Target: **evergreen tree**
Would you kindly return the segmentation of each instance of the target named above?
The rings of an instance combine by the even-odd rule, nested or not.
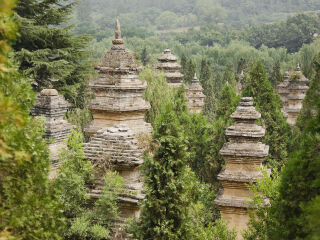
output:
[[[63,206],[63,213],[67,220],[67,224],[64,230],[64,239],[76,239],[80,240],[93,239],[99,240],[108,239],[110,234],[110,229],[114,222],[118,216],[118,203],[117,205],[118,194],[124,193],[124,181],[116,172],[107,172],[105,178],[105,185],[102,193],[98,200],[93,203],[89,195],[89,188],[94,182],[94,172],[92,164],[89,160],[86,160],[83,150],[83,138],[82,133],[76,131],[72,131],[67,140],[67,149],[62,150],[60,154],[60,159],[61,165],[59,169],[59,174],[53,182],[53,186],[57,191],[57,198]]]
[[[186,54],[182,54],[181,59],[181,63],[180,61],[181,65],[181,71],[184,75],[186,73],[187,63],[188,60],[186,56],[184,55]]]
[[[281,70],[280,61],[278,60],[275,64],[273,68],[273,71],[272,71],[270,80],[273,87],[275,88],[277,85],[283,81],[283,76],[281,72]]]
[[[217,109],[215,119],[213,126],[213,135],[212,133],[213,140],[212,140],[214,144],[212,145],[210,155],[212,165],[214,170],[212,173],[216,187],[218,190],[217,180],[217,176],[224,164],[224,161],[222,157],[219,152],[223,146],[226,141],[225,132],[226,128],[232,124],[232,120],[230,119],[230,115],[234,112],[239,103],[240,99],[236,94],[234,90],[230,84],[225,84],[221,93],[219,97]]]
[[[186,66],[184,74],[184,82],[189,83],[193,80],[195,72],[196,72],[196,68],[195,63],[191,60],[193,59],[189,59],[186,64]]]
[[[0,238],[7,239],[8,235],[12,235],[16,239],[61,239],[64,220],[60,212],[61,206],[55,201],[49,191],[48,178],[49,161],[48,150],[46,142],[42,137],[44,133],[44,125],[42,121],[33,119],[29,115],[29,111],[34,102],[35,96],[31,88],[30,82],[22,76],[8,58],[9,48],[9,44],[13,41],[16,34],[16,25],[12,18],[14,1],[9,0],[1,3],[0,12],[0,55],[0,160]]]
[[[39,91],[44,88],[55,88],[66,97],[67,100],[79,107],[84,107],[86,103],[85,101],[88,96],[87,89],[87,84],[91,68],[87,60],[88,53],[84,49],[89,41],[88,36],[83,35],[76,37],[70,33],[70,27],[62,27],[70,14],[72,7],[72,3],[64,3],[60,0],[48,0],[44,1],[38,0],[25,0],[20,1],[16,9],[17,13],[17,17],[21,24],[19,31],[19,37],[14,47],[16,59],[20,62],[20,69],[24,71],[34,82],[35,89]]]
[[[319,91],[310,88],[308,95],[307,93],[308,98],[306,102],[313,104],[309,110],[313,109],[315,114],[310,114],[305,120],[303,129],[296,142],[294,152],[290,156],[289,160],[282,173],[281,179],[279,200],[275,206],[275,218],[279,221],[271,235],[272,239],[318,239],[313,237],[318,231],[318,227],[314,227],[314,223],[309,221],[315,218],[313,211],[319,211],[320,179],[320,112]],[[315,65],[317,74],[311,85],[319,87],[320,73],[320,54],[315,60]],[[303,106],[310,108],[306,104]]]
[[[284,117],[281,111],[282,102],[279,96],[275,91],[271,84],[267,79],[265,70],[261,62],[257,62],[252,68],[246,81],[246,84],[243,91],[243,95],[253,97],[256,109],[261,112],[262,119],[266,129],[266,135],[263,141],[270,147],[268,156],[266,159],[266,163],[272,168],[276,167],[280,169],[287,161],[288,153],[288,147],[291,130]]]
[[[186,186],[187,152],[186,140],[184,136],[178,120],[170,104],[166,104],[163,112],[157,120],[153,135],[156,149],[153,157],[146,156],[143,168],[146,190],[146,196],[143,205],[139,222],[134,236],[138,239],[157,239],[161,240],[188,239],[188,234],[191,230],[189,224],[188,208],[192,201],[191,197],[187,197],[188,192]]]
[[[148,63],[150,59],[148,55],[147,49],[148,48],[144,47],[141,54],[141,61],[144,67],[145,66],[148,64]]]

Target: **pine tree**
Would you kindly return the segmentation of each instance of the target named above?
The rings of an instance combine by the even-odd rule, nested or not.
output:
[[[310,237],[318,231],[318,227],[312,227],[314,223],[309,223],[314,217],[312,211],[319,211],[319,200],[315,199],[320,195],[320,118],[320,113],[319,90],[310,88],[307,94],[308,98],[306,102],[313,104],[309,107],[307,104],[304,105],[306,113],[312,109],[315,113],[309,115],[305,120],[303,129],[296,142],[295,149],[290,155],[289,161],[283,170],[281,178],[280,191],[280,196],[278,201],[274,208],[275,218],[279,221],[271,235],[272,239],[318,239]],[[318,55],[314,62],[317,74],[310,86],[319,87],[320,75],[320,55]]]
[[[196,72],[196,68],[195,63],[191,60],[193,59],[189,59],[186,64],[186,66],[184,74],[184,82],[187,83],[191,83],[192,79],[193,80],[195,72]]]
[[[66,97],[67,100],[79,107],[84,107],[86,103],[85,101],[88,96],[87,89],[87,85],[91,68],[87,60],[88,54],[84,49],[89,41],[88,36],[83,35],[76,37],[71,34],[70,27],[62,27],[70,14],[72,9],[72,3],[64,3],[60,0],[49,0],[45,1],[37,0],[25,0],[20,1],[16,9],[17,13],[17,17],[21,24],[19,31],[20,36],[14,46],[15,55],[20,64],[20,69],[24,71],[34,82],[35,89],[39,91],[44,88],[55,88]]]
[[[31,88],[30,82],[22,76],[8,58],[9,48],[8,44],[12,42],[16,33],[16,25],[12,18],[14,1],[8,0],[1,4],[0,13],[1,17],[0,32],[1,36],[0,51],[1,55],[0,84],[0,238],[7,239],[8,235],[12,235],[16,239],[62,239],[62,230],[65,223],[60,211],[61,207],[49,191],[48,178],[49,161],[48,150],[46,142],[42,137],[44,133],[44,125],[42,121],[33,119],[29,116],[29,111],[34,102],[35,96]]]
[[[219,97],[218,101],[217,112],[216,110],[215,120],[213,124],[213,135],[212,133],[213,140],[212,140],[214,144],[211,148],[210,156],[213,169],[214,169],[213,174],[213,180],[217,183],[217,176],[224,164],[224,161],[222,157],[219,152],[223,146],[226,141],[225,132],[226,128],[232,124],[232,120],[230,119],[230,115],[234,112],[239,103],[240,99],[236,94],[234,90],[230,84],[225,84]],[[216,183],[216,187],[218,190],[218,187]]]
[[[187,150],[186,141],[178,120],[170,104],[167,104],[164,108],[162,115],[157,120],[153,135],[155,142],[156,150],[153,157],[147,156],[144,163],[143,168],[146,190],[146,196],[143,205],[140,218],[135,236],[138,239],[157,239],[161,240],[188,239],[188,232],[191,231],[189,224],[188,209],[191,203],[192,199],[187,196],[186,179],[187,158],[186,154]]]
[[[263,141],[270,147],[268,156],[265,162],[272,168],[276,167],[279,169],[286,163],[288,155],[289,137],[290,139],[291,130],[284,117],[281,111],[282,102],[279,96],[275,91],[271,84],[267,79],[265,70],[261,62],[256,62],[250,72],[243,91],[243,96],[249,96],[253,97],[256,109],[261,112],[262,119],[266,129],[266,135]]]
[[[144,67],[145,66],[148,64],[148,63],[150,59],[148,55],[147,49],[148,48],[144,47],[141,53],[141,61]]]
[[[273,68],[273,71],[272,71],[270,80],[273,87],[277,87],[276,86],[283,81],[283,76],[281,72],[281,67],[279,59],[275,64]]]
[[[186,73],[187,61],[188,60],[186,56],[184,55],[186,54],[182,54],[181,59],[181,63],[180,61],[181,65],[181,71],[184,75]]]

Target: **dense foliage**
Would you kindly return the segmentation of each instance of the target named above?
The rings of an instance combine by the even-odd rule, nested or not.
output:
[[[1,1],[0,8],[1,23],[0,27],[1,41],[0,97],[0,238],[6,238],[10,235],[16,239],[61,239],[61,231],[64,225],[64,221],[60,212],[61,207],[59,203],[53,199],[52,194],[49,190],[48,180],[49,161],[48,150],[46,141],[42,137],[43,133],[43,121],[39,119],[34,121],[29,115],[29,111],[35,97],[28,80],[21,75],[8,57],[9,49],[9,45],[16,35],[16,26],[12,16],[12,9],[15,3],[14,1]]]
[[[88,54],[84,49],[89,41],[88,36],[83,35],[75,36],[70,32],[70,27],[63,27],[71,12],[73,3],[64,4],[59,0],[39,1],[41,0],[27,0],[25,1],[20,1],[16,7],[17,19],[21,24],[19,30],[19,37],[14,46],[15,54],[16,58],[19,62],[19,67],[32,80],[36,90],[39,91],[44,88],[48,88],[53,87],[61,93],[72,103],[76,106],[82,107],[85,106],[88,95],[87,85],[91,70],[90,64],[88,62]]]
[[[290,126],[287,123],[281,110],[283,105],[279,95],[278,95],[268,79],[262,63],[259,62],[254,65],[249,74],[243,91],[243,95],[253,97],[256,109],[261,113],[262,120],[266,130],[266,134],[263,141],[269,146],[269,154],[265,161],[270,167],[279,169],[286,163],[288,156],[289,140],[291,132]]]
[[[105,174],[105,184],[101,195],[92,205],[92,200],[89,194],[90,188],[94,183],[94,176],[95,172],[91,162],[85,159],[83,148],[83,138],[82,133],[73,130],[67,141],[67,148],[62,150],[60,157],[61,166],[59,168],[59,174],[53,181],[53,186],[56,192],[57,198],[63,207],[63,214],[67,221],[67,225],[63,232],[65,239],[94,239],[98,240],[107,239],[110,235],[110,230],[111,226],[118,216],[117,194],[124,193],[124,180],[116,173],[110,171]]]

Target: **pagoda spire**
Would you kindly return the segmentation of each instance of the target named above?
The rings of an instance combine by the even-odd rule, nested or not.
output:
[[[116,19],[115,32],[115,39],[121,39],[121,36],[120,23],[118,19]]]

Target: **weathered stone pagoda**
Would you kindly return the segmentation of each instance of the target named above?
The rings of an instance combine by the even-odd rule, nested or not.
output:
[[[288,106],[288,93],[289,95],[288,87],[290,80],[290,73],[287,71],[285,72],[284,81],[280,83],[277,87],[277,90],[283,103],[283,108],[281,110],[286,118],[288,117],[286,112],[285,111],[285,110]]]
[[[204,105],[204,102],[205,96],[203,93],[203,89],[196,75],[196,73],[191,83],[191,84],[186,85],[186,94],[188,101],[189,110],[192,112],[200,114],[199,113],[201,112]]]
[[[96,184],[94,188],[91,192],[91,197],[98,197],[101,193],[103,187],[105,171],[113,170],[116,171],[125,179],[128,192],[129,193],[119,196],[119,209],[121,213],[120,227],[126,217],[138,217],[140,213],[140,208],[138,202],[144,197],[142,193],[143,182],[141,178],[139,168],[143,161],[142,155],[143,151],[139,144],[138,140],[149,134],[152,130],[151,125],[144,121],[144,116],[146,112],[150,107],[149,103],[142,99],[142,95],[147,85],[138,78],[141,67],[137,65],[134,56],[125,49],[124,43],[121,37],[119,20],[116,23],[115,37],[111,48],[104,57],[100,65],[96,68],[98,72],[98,79],[89,84],[95,94],[95,98],[90,102],[89,107],[93,115],[93,120],[86,129],[90,136],[90,141],[85,144],[85,153],[88,159],[90,159],[98,172]],[[122,231],[120,231],[121,235],[127,235]],[[113,239],[119,239],[114,236]]]
[[[183,84],[183,79],[184,75],[180,72],[181,67],[180,64],[178,64],[176,56],[172,54],[170,49],[165,49],[163,55],[158,58],[158,63],[156,67],[158,69],[165,72],[165,76],[170,87],[178,87]]]
[[[110,127],[119,124],[125,123],[136,133],[149,131],[151,130],[150,125],[144,121],[144,116],[146,112],[150,107],[150,104],[142,99],[142,95],[147,86],[147,84],[139,80],[138,76],[141,70],[141,67],[137,65],[135,58],[130,52],[126,50],[123,40],[121,38],[120,25],[118,19],[117,21],[115,33],[115,38],[112,42],[111,50],[107,52],[101,62],[96,68],[98,72],[98,79],[90,83],[90,87],[95,94],[95,98],[90,102],[88,107],[93,115],[93,120],[86,128],[86,130],[90,136],[94,135],[98,130],[104,127]]]
[[[287,94],[287,99],[288,100],[284,101],[286,105],[284,109],[285,115],[287,117],[287,121],[290,126],[294,126],[301,109],[302,109],[303,101],[305,97],[306,93],[308,89],[309,80],[302,74],[299,64],[296,70],[296,71],[291,74],[289,82],[287,86],[288,96]]]
[[[58,154],[60,149],[66,147],[64,142],[71,130],[75,127],[63,119],[64,116],[70,106],[68,102],[65,101],[64,97],[58,94],[57,90],[53,89],[43,89],[38,95],[35,106],[31,110],[31,114],[34,116],[41,116],[45,117],[45,133],[44,137],[52,140],[52,143],[49,144],[50,156],[52,162],[53,168],[57,168],[58,164]]]
[[[255,121],[259,119],[262,115],[254,108],[251,96],[250,97],[241,98],[240,105],[231,116],[235,121],[235,124],[227,128],[225,133],[228,139],[228,141],[219,152],[223,156],[226,165],[225,167],[218,176],[222,186],[218,196],[215,201],[219,208],[223,219],[227,221],[230,228],[236,227],[238,235],[236,239],[242,239],[241,233],[249,220],[248,209],[253,207],[248,204],[249,196],[253,195],[249,190],[247,185],[250,183],[255,183],[258,179],[262,177],[262,173],[256,168],[261,166],[264,159],[268,154],[269,148],[268,146],[260,142],[260,140],[265,134],[265,129],[255,124]]]

